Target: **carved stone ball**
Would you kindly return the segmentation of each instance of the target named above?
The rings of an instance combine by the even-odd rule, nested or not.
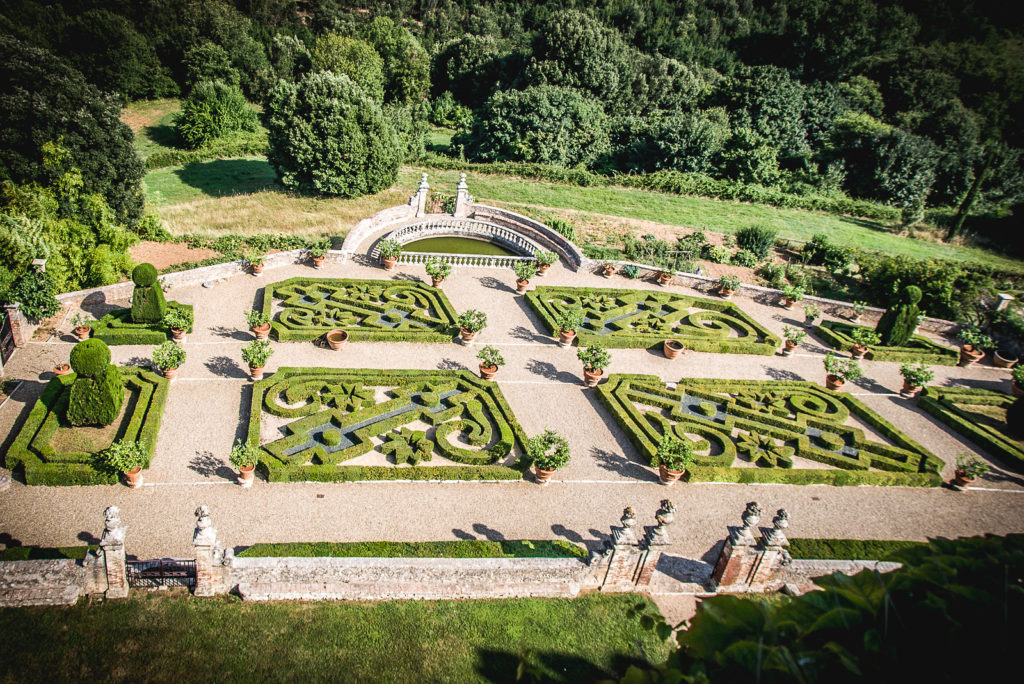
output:
[[[111,360],[111,355],[108,346],[102,340],[91,338],[77,343],[70,353],[70,364],[75,373],[81,377],[94,377],[106,370]]]
[[[144,263],[135,267],[132,272],[132,280],[135,285],[139,287],[147,287],[153,285],[157,280],[158,273],[156,268],[152,264]]]

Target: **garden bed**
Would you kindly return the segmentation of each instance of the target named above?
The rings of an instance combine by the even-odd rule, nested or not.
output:
[[[116,309],[93,324],[93,330],[92,337],[99,339],[109,345],[158,345],[172,338],[170,330],[162,321],[154,324],[133,323],[130,308]],[[168,311],[175,308],[179,308],[191,313],[193,306],[172,301],[168,301],[167,306]]]
[[[864,357],[871,360],[897,362],[920,362],[939,365],[956,365],[959,358],[958,350],[940,345],[921,335],[913,335],[905,346],[893,347],[872,345]],[[835,349],[850,352],[856,343],[851,335],[856,328],[874,329],[836,321],[823,321],[815,331],[824,341]]]
[[[1005,431],[1006,419],[1006,409],[1019,398],[1010,395],[980,388],[959,388],[928,386],[919,396],[918,405],[931,415],[993,454],[1007,458],[1009,462],[1024,466],[1024,441],[1010,437]]]

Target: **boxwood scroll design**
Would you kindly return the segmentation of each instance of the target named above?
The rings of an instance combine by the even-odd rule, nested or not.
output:
[[[725,353],[774,354],[780,342],[778,338],[731,302],[697,297],[665,291],[605,289],[541,286],[528,293],[527,299],[532,307],[544,321],[552,335],[557,334],[556,315],[565,309],[582,308],[586,316],[583,329],[577,331],[580,345],[598,342],[607,347],[649,347],[660,344],[667,338],[679,339],[688,349]]]
[[[76,376],[72,374],[51,378],[7,454],[7,466],[12,469],[24,464],[26,483],[32,485],[75,485],[112,484],[118,481],[118,474],[95,467],[96,453],[84,451],[57,451],[52,444],[57,431],[87,431],[95,428],[72,428],[65,419],[71,388]],[[126,408],[121,423],[117,428],[116,439],[142,442],[146,446],[147,458],[144,468],[148,468],[153,455],[168,391],[168,381],[156,373],[137,367],[120,367],[126,390],[130,393],[125,400]]]
[[[683,378],[672,390],[655,376],[613,374],[599,388],[599,395],[628,435],[644,459],[657,466],[657,444],[665,433],[696,442],[697,461],[690,470],[690,481],[764,482],[847,485],[862,484],[932,486],[941,484],[939,473],[944,463],[849,394],[830,392],[811,382],[773,381],[735,381]],[[852,415],[884,436],[890,444],[869,439],[862,429],[847,424]],[[793,469],[793,456],[825,464],[831,468]],[[763,467],[733,467],[740,457]]]
[[[905,346],[896,347],[872,346],[865,358],[879,361],[902,362],[914,362],[921,361],[927,364],[944,365],[956,365],[959,355],[956,349],[942,346],[921,335],[913,335]],[[835,321],[823,321],[815,332],[833,348],[844,351],[850,351],[855,343],[852,337],[853,331],[861,326]]]
[[[351,340],[377,340],[426,342],[449,341],[456,330],[457,315],[443,291],[420,282],[379,280],[310,278],[294,278],[267,285],[264,292],[263,311],[273,317],[273,300],[279,300],[281,311],[271,326],[278,340],[312,340],[333,329],[347,330]]]
[[[961,388],[928,386],[918,398],[918,405],[927,412],[992,453],[1006,458],[1012,463],[1024,466],[1024,443],[1007,436],[1002,427],[1005,423],[1005,410],[1018,398],[1003,393],[977,388]]]
[[[93,337],[101,340],[110,345],[158,345],[172,338],[170,330],[163,322],[151,323],[136,323],[132,321],[131,308],[115,309],[93,325]],[[193,306],[171,301],[167,303],[168,311],[175,308],[179,308],[192,312]]]
[[[306,481],[412,479],[520,479],[527,464],[521,459],[506,466],[515,449],[525,444],[525,435],[496,384],[483,380],[468,371],[446,371],[304,368],[284,368],[254,385],[247,441],[263,450],[259,467],[271,481]],[[372,451],[377,438],[382,452],[392,457],[396,464],[410,463],[413,467],[343,465],[349,460]],[[284,426],[285,436],[263,443],[261,427],[264,413],[295,420]],[[465,466],[424,466],[419,463],[431,460],[435,453]],[[429,424],[430,430],[415,430],[408,427],[412,422]],[[386,389],[388,399],[377,402],[378,389]]]

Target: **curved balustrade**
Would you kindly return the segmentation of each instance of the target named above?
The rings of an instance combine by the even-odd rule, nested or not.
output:
[[[431,237],[466,237],[482,239],[502,245],[524,256],[520,257],[502,257],[517,260],[531,257],[534,253],[542,248],[535,242],[525,237],[516,231],[506,227],[484,221],[452,218],[454,219],[432,219],[403,226],[385,236],[386,239],[393,239],[402,244]],[[370,255],[376,258],[379,254],[379,242],[371,250]],[[473,255],[447,255],[451,256],[468,257]]]
[[[533,261],[533,257],[500,255],[458,254],[415,252],[402,252],[398,258],[398,263],[407,264],[423,264],[432,259],[437,259],[455,266],[495,268],[511,268],[516,262]]]

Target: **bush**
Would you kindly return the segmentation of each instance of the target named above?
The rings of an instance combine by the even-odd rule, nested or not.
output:
[[[577,357],[583,364],[586,370],[592,372],[600,372],[607,368],[611,360],[610,355],[606,349],[599,344],[592,344],[577,351]]]
[[[486,345],[478,352],[477,357],[486,368],[499,367],[505,364],[505,360],[498,349],[490,345]]]
[[[707,245],[703,251],[703,258],[704,258],[714,263],[723,264],[728,263],[732,257],[731,251],[727,247],[712,245]]]
[[[217,81],[204,81],[195,85],[188,98],[183,101],[181,110],[175,120],[175,126],[179,136],[192,148],[198,148],[206,145],[217,139],[239,132],[256,132],[259,127],[257,116],[239,89]]]
[[[776,229],[760,225],[754,225],[739,230],[736,235],[737,243],[740,248],[748,250],[761,260],[767,258],[776,244],[778,233]]]
[[[118,440],[100,454],[101,460],[112,469],[119,472],[129,472],[144,466],[148,458],[148,453],[144,444],[134,441]]]
[[[54,289],[51,277],[46,273],[31,267],[24,271],[15,281],[5,298],[13,302],[18,302],[21,306],[22,313],[29,319],[38,320],[54,315],[61,309],[61,305],[54,297]]]
[[[655,458],[651,465],[663,465],[671,471],[684,471],[694,463],[694,454],[693,443],[688,440],[680,440],[665,433],[660,441]]]
[[[311,52],[313,72],[327,71],[346,76],[368,96],[380,103],[384,100],[384,61],[371,45],[361,40],[333,33],[319,36]]]
[[[905,346],[912,336],[917,326],[919,315],[918,303],[922,297],[922,290],[915,286],[907,286],[902,292],[899,301],[890,306],[880,319],[875,329],[883,345],[896,347]]]
[[[179,344],[173,341],[167,341],[153,348],[152,358],[154,365],[162,371],[166,371],[178,368],[186,361],[186,353],[183,347]]]
[[[124,399],[124,389],[121,374],[118,368],[110,363],[110,353],[106,344],[100,340],[90,339],[77,343],[70,354],[70,363],[77,376],[71,388],[66,420],[73,426],[92,425],[110,425],[119,415]]]
[[[576,239],[576,232],[574,226],[570,224],[566,221],[558,218],[548,220],[547,225],[571,242],[575,243]]]
[[[570,461],[570,451],[568,441],[562,436],[553,430],[545,429],[543,433],[532,438],[526,443],[526,453],[528,457],[534,464],[538,468],[546,470],[556,469],[562,467]]]
[[[487,321],[487,317],[485,313],[481,311],[473,309],[469,309],[457,317],[457,323],[460,327],[474,333],[478,333],[486,327]]]
[[[752,268],[757,266],[759,260],[753,252],[745,249],[741,249],[734,255],[733,255],[731,260],[732,264],[744,267]]]
[[[445,91],[440,97],[434,99],[431,105],[431,113],[430,120],[434,125],[456,129],[468,128],[472,123],[473,117],[472,112],[469,108],[457,103],[449,91]]]
[[[80,377],[95,377],[104,371],[110,363],[111,355],[108,347],[104,342],[94,339],[89,339],[77,343],[72,349],[69,360],[72,370]]]
[[[132,279],[135,284],[132,297],[131,314],[133,323],[152,324],[159,323],[167,312],[167,305],[161,288],[157,282],[157,271],[151,264],[145,263],[136,267],[132,272]]]

